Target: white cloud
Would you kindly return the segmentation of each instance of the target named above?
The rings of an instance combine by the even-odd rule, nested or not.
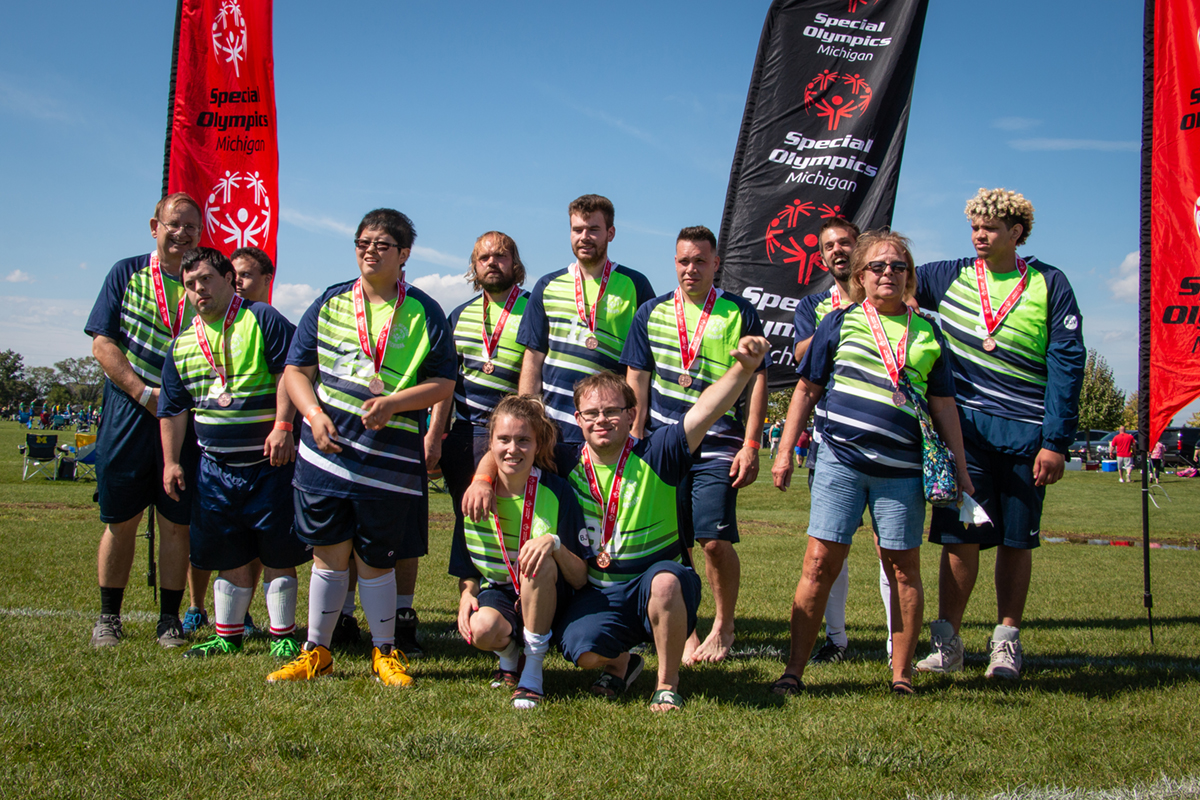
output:
[[[7,275],[4,280],[11,283],[34,282],[34,278],[30,274],[19,269],[16,269]]]
[[[998,129],[1010,131],[1014,131],[1027,130],[1041,124],[1041,120],[1014,116],[999,118],[993,121],[992,126]]]
[[[16,85],[8,76],[0,75],[0,107],[21,115],[41,120],[63,122],[73,122],[73,116],[64,109],[58,101],[43,92],[29,91]]]
[[[321,291],[307,284],[276,283],[273,288],[272,297],[272,305],[292,322],[297,323]]]
[[[469,262],[469,258],[449,254],[430,248],[419,245],[413,245],[411,257],[417,260],[454,268],[460,268],[465,272]]]
[[[1139,298],[1139,284],[1140,278],[1139,271],[1140,259],[1138,250],[1126,255],[1119,266],[1113,271],[1112,275],[1108,281],[1108,285],[1115,299],[1122,302],[1137,303]]]
[[[0,341],[5,349],[12,348],[23,356],[27,366],[52,364],[67,357],[79,357],[90,355],[92,341],[83,331],[92,304],[91,300],[68,300],[18,296],[0,296]]]
[[[88,264],[86,262],[82,262],[78,265],[81,270],[85,270],[88,268]]]
[[[1136,151],[1140,149],[1140,143],[1135,141],[1112,141],[1085,139],[1034,138],[1013,140],[1009,141],[1009,146],[1020,151],[1075,151],[1080,150],[1103,151]]]
[[[434,274],[422,276],[411,279],[410,283],[424,291],[440,304],[447,314],[459,305],[471,298],[474,293],[470,283],[469,284],[461,273],[448,275]]]

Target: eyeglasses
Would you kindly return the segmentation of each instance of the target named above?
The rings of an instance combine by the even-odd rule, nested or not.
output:
[[[609,407],[601,409],[589,409],[585,411],[576,412],[582,419],[589,422],[595,422],[602,416],[607,419],[613,420],[620,418],[621,414],[629,410],[630,406],[624,407]]]
[[[187,224],[175,225],[167,222],[160,219],[156,218],[159,223],[170,233],[175,233],[182,232],[190,236],[194,236],[199,232],[199,228],[195,225]]]
[[[356,249],[360,251],[368,251],[374,247],[380,254],[388,252],[393,247],[400,248],[399,244],[391,242],[379,240],[355,239],[354,242]]]
[[[907,272],[909,267],[907,263],[903,261],[888,262],[882,261],[875,261],[867,263],[866,268],[876,275],[883,275],[889,266],[894,274],[903,274]]]

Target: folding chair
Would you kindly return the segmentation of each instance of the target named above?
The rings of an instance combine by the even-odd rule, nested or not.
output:
[[[58,436],[54,434],[35,434],[31,433],[26,435],[26,444],[18,446],[19,451],[23,456],[23,481],[40,473],[50,480],[55,480],[55,469],[57,465],[57,444]]]
[[[97,455],[95,451],[97,435],[76,432],[74,445],[61,445],[58,449],[58,463],[55,473],[58,479],[64,479],[79,480],[83,478],[96,479],[95,467]],[[64,470],[64,462],[69,466]]]

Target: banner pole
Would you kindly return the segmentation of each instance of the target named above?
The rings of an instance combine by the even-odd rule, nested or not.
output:
[[[163,172],[161,196],[166,197],[169,192],[170,157],[171,153],[178,60],[183,6],[183,0],[178,0],[173,40],[170,76],[168,116],[165,139],[164,166]]]
[[[1138,431],[1139,459],[1142,469],[1142,509],[1144,605],[1146,609],[1150,642],[1154,644],[1150,561],[1149,496],[1147,455],[1149,451],[1150,407],[1151,302],[1152,188],[1151,179],[1153,147],[1154,74],[1154,40],[1155,0],[1146,0],[1144,20],[1143,119],[1142,131],[1141,174],[1140,282],[1138,413]]]

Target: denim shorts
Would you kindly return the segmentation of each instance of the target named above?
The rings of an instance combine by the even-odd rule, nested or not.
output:
[[[922,476],[890,478],[872,476],[851,468],[838,461],[829,446],[821,446],[818,451],[816,470],[811,492],[812,498],[808,535],[817,539],[849,545],[855,531],[861,524],[864,510],[870,508],[873,525],[881,547],[890,550],[911,550],[922,544],[925,510]]]

